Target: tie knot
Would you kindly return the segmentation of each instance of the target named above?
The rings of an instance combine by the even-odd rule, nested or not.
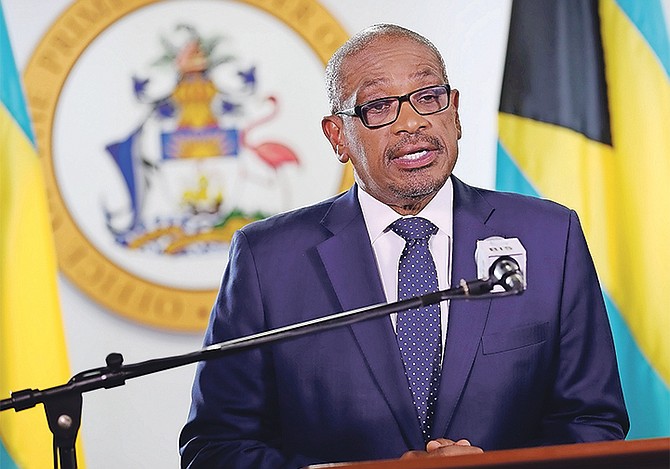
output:
[[[419,239],[427,239],[438,231],[437,227],[427,219],[419,217],[413,217],[411,218],[402,218],[397,220],[390,225],[390,227],[394,232],[407,241]]]

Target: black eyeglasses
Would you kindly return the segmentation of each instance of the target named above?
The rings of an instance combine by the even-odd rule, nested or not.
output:
[[[362,122],[367,128],[374,129],[388,125],[396,121],[400,112],[401,104],[406,101],[410,103],[411,107],[420,115],[430,115],[447,109],[450,103],[450,88],[449,84],[444,84],[422,88],[401,96],[392,96],[373,100],[335,113],[337,115],[344,115],[360,118]]]

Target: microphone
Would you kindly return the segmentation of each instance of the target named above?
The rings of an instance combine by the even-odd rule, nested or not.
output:
[[[488,284],[482,284],[478,291],[484,294],[489,292],[493,294],[498,293],[513,294],[523,292],[526,288],[526,270],[527,258],[526,250],[518,238],[504,238],[500,236],[492,236],[482,240],[478,240],[475,252],[475,259],[477,267],[477,278],[488,281]]]
[[[505,291],[512,291],[519,293],[525,289],[525,284],[523,274],[517,261],[510,256],[501,256],[494,261],[489,270],[489,281],[491,282],[492,288],[497,285],[499,285],[503,287]]]
[[[485,295],[491,293],[496,286],[500,286],[505,291],[498,294],[521,294],[525,289],[525,283],[523,275],[518,262],[512,257],[505,255],[496,258],[490,266],[488,272],[488,277],[468,282],[464,280],[460,280],[460,287],[466,297],[473,297]]]

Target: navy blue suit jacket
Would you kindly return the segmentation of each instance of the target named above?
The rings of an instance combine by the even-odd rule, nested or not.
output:
[[[527,250],[527,291],[519,296],[488,300],[451,301],[445,352],[435,423],[436,432],[453,440],[465,438],[485,450],[623,438],[628,428],[610,329],[595,270],[576,213],[550,201],[474,188],[454,179],[454,220],[453,281],[476,278],[475,242],[492,236],[517,237]],[[195,375],[190,416],[181,436],[182,465],[193,467],[268,468],[299,467],[310,463],[395,458],[412,449],[425,448],[390,319],[382,317],[201,363]],[[355,188],[328,201],[246,226],[233,237],[228,264],[206,335],[207,344],[386,301]]]

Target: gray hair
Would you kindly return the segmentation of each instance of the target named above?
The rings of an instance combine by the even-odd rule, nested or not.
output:
[[[356,54],[364,49],[377,39],[384,36],[406,38],[426,47],[433,52],[439,62],[445,81],[447,77],[446,65],[440,52],[431,41],[416,32],[394,24],[382,24],[373,25],[357,33],[348,40],[335,52],[326,65],[325,76],[326,89],[331,111],[331,114],[341,110],[345,99],[343,85],[345,74],[342,66],[346,59]]]

